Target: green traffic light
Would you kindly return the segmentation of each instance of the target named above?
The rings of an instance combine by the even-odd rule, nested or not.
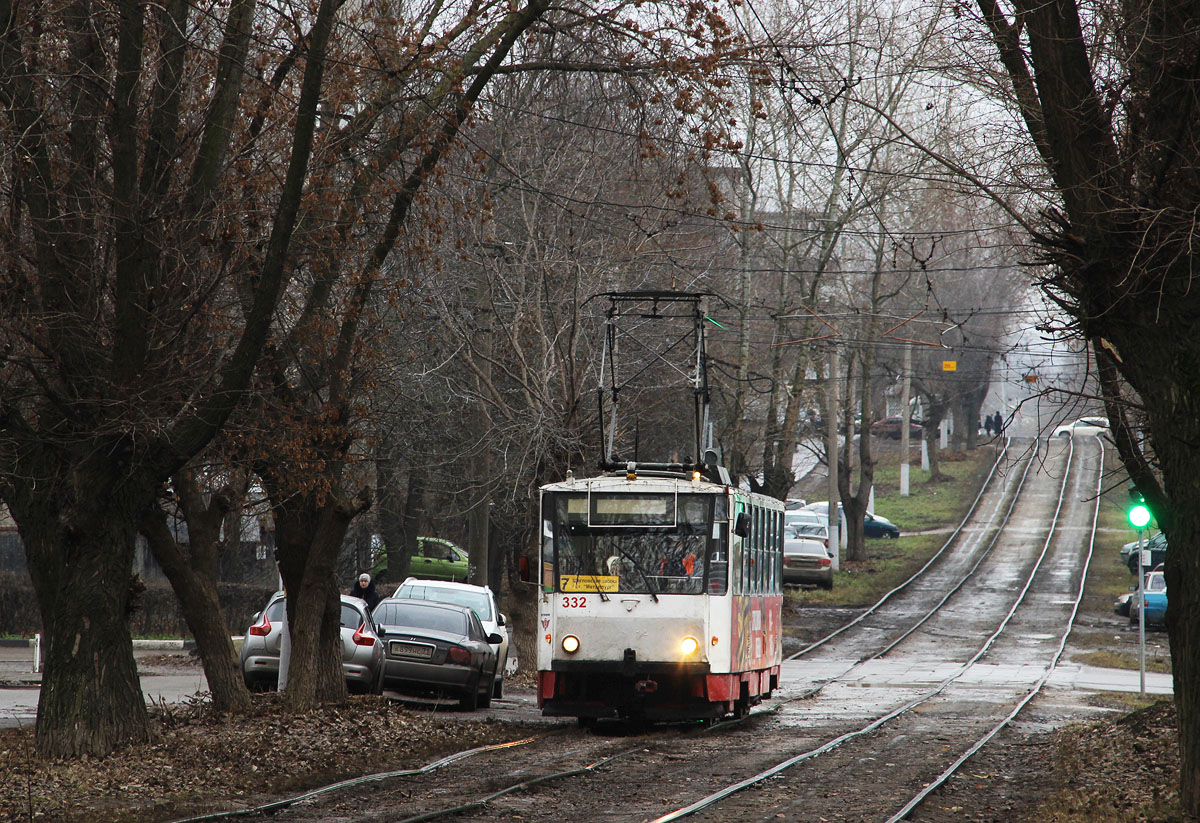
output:
[[[1145,528],[1151,519],[1151,513],[1148,507],[1143,503],[1138,503],[1130,508],[1127,514],[1130,524],[1136,528],[1141,529]]]

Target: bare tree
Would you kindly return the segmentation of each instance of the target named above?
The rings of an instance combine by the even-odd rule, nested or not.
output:
[[[246,80],[269,37],[269,17],[256,18],[252,1],[205,9],[174,1],[154,7],[120,1],[60,11],[45,5],[0,4],[0,96],[4,109],[0,138],[12,163],[4,164],[6,208],[0,345],[3,387],[0,396],[0,491],[21,531],[47,638],[47,658],[38,710],[37,745],[43,755],[105,754],[118,745],[146,739],[149,731],[125,618],[136,592],[129,575],[136,533],[162,482],[208,444],[246,391],[287,279],[289,252],[311,157],[335,3],[328,0],[306,19],[305,61],[287,89],[289,109],[257,174],[278,183],[246,222],[230,204],[229,167],[264,134],[239,125],[250,104]],[[254,87],[270,98],[267,84]]]
[[[1137,488],[1144,494],[1172,546],[1165,568],[1172,599],[1168,620],[1176,701],[1180,715],[1181,797],[1185,812],[1200,814],[1200,695],[1193,686],[1198,676],[1196,596],[1200,588],[1200,565],[1194,562],[1200,521],[1195,479],[1200,437],[1200,353],[1193,330],[1200,303],[1194,284],[1197,199],[1200,195],[1200,120],[1195,117],[1199,91],[1189,67],[1195,65],[1200,14],[1193,5],[1157,0],[1137,3],[1086,5],[1065,0],[1049,3],[979,1],[976,30],[987,34],[1006,83],[1011,110],[1017,112],[1053,186],[1053,199],[1032,229],[1051,272],[1039,283],[1072,319],[1071,330],[1088,340],[1096,357],[1102,394],[1120,456]],[[1128,422],[1132,408],[1144,410],[1150,436],[1146,442],[1134,437]],[[1152,448],[1158,462],[1152,465],[1146,447]]]
[[[3,137],[7,193],[2,338],[4,392],[0,392],[0,490],[21,530],[48,638],[47,665],[38,720],[38,748],[47,755],[102,754],[149,733],[124,616],[137,589],[128,579],[134,539],[163,484],[209,443],[247,392],[254,372],[262,432],[288,432],[285,441],[243,443],[273,496],[290,610],[301,597],[314,606],[294,612],[299,655],[293,699],[298,708],[342,685],[330,635],[336,603],[333,558],[349,520],[367,504],[366,486],[343,473],[362,456],[356,433],[360,330],[413,201],[451,145],[483,87],[549,4],[479,4],[462,18],[439,4],[405,30],[394,30],[396,17],[362,18],[367,7],[327,0],[317,7],[167,4],[151,7],[116,0],[63,15],[43,6],[0,4],[0,98],[4,104]],[[565,33],[592,26],[624,32],[654,51],[647,61],[667,66],[677,40],[662,37],[647,6],[638,25],[618,16],[620,2],[602,9],[563,10],[553,29]],[[299,484],[269,449],[286,442],[289,460],[320,468]],[[669,5],[665,16],[694,27],[688,10]],[[259,362],[270,338],[270,359]]]

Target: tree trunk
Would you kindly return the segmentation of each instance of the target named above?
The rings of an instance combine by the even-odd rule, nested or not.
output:
[[[416,553],[418,536],[425,518],[424,496],[426,491],[424,469],[414,466],[409,470],[408,487],[398,533],[400,538],[394,544],[388,543],[388,558],[389,580],[398,586],[408,575],[412,556]]]
[[[927,395],[927,413],[924,424],[923,438],[925,442],[929,458],[929,471],[930,475],[927,482],[944,482],[952,478],[941,473],[938,461],[938,439],[940,426],[946,412],[945,404],[934,400]]]
[[[241,673],[238,658],[219,599],[217,588],[217,574],[220,553],[219,526],[227,507],[219,505],[204,513],[210,522],[201,524],[195,512],[188,518],[190,563],[187,555],[171,534],[163,511],[155,510],[143,519],[142,532],[178,598],[184,618],[195,640],[211,695],[215,711],[238,713],[248,711],[251,705],[250,695]],[[180,477],[176,489],[185,485]]]
[[[76,467],[79,482],[71,487],[94,493],[90,500],[59,493],[49,483],[35,490],[32,485],[17,490],[9,501],[23,541],[45,633],[45,658],[35,735],[38,754],[48,758],[69,758],[83,755],[104,756],[119,747],[149,740],[149,718],[141,691],[127,618],[143,586],[131,574],[136,535],[136,512],[141,496],[137,488],[112,482],[105,472],[84,465]]]
[[[847,560],[863,562],[869,559],[864,532],[864,517],[870,497],[875,465],[871,449],[872,443],[869,430],[862,431],[858,438],[859,457],[858,488],[852,493],[849,465],[854,443],[850,435],[852,429],[853,405],[846,408],[847,438],[843,445],[844,467],[838,472],[839,497],[843,505],[847,534]],[[860,403],[859,407],[864,424],[872,418],[870,383],[871,360],[868,355],[861,365],[859,377],[860,385]],[[847,370],[847,385],[852,384],[854,369]]]
[[[399,553],[398,548],[403,544],[403,529],[400,521],[401,517],[396,460],[394,456],[395,446],[390,442],[382,442],[375,462],[376,490],[376,519],[383,546],[384,555],[387,562],[386,571],[376,578],[377,587],[385,583],[396,583],[403,579],[398,576],[401,571],[397,557]]]
[[[344,700],[347,693],[343,670],[340,634],[340,589],[336,576],[337,557],[352,518],[366,507],[365,496],[351,502],[339,501],[330,493],[321,504],[303,495],[289,497],[281,496],[267,484],[274,504],[280,570],[288,597],[287,610],[291,644],[291,655],[285,692],[289,707],[296,712],[307,711],[322,702]]]
[[[1181,804],[1193,814],[1200,810],[1200,654],[1200,609],[1195,596],[1173,596],[1168,604],[1167,621],[1173,675],[1174,699],[1178,714]],[[1177,516],[1162,526],[1172,550],[1168,552],[1165,563],[1165,578],[1169,592],[1192,593],[1200,591],[1200,553],[1195,550],[1200,538],[1200,497],[1196,486],[1197,466],[1200,462],[1200,453],[1193,449],[1171,448],[1164,450],[1175,455],[1162,458],[1164,486]],[[1190,443],[1200,443],[1200,416],[1174,422],[1187,426],[1186,430],[1174,429],[1177,435]]]
[[[1139,351],[1140,364],[1135,366],[1130,355],[1121,366],[1122,373],[1138,391],[1147,413],[1152,446],[1161,474],[1161,488],[1131,433],[1113,429],[1123,463],[1147,501],[1171,548],[1163,565],[1170,598],[1167,615],[1175,704],[1178,712],[1181,806],[1191,813],[1200,809],[1200,654],[1200,603],[1194,593],[1200,591],[1200,508],[1200,488],[1196,482],[1200,448],[1200,398],[1194,388],[1200,384],[1200,352],[1196,351],[1194,337],[1184,330],[1194,319],[1195,308],[1183,308],[1176,301],[1179,317],[1166,316],[1154,335],[1143,326],[1111,334],[1125,352]],[[1121,417],[1125,402],[1110,376],[1115,363],[1101,346],[1095,346],[1109,418]],[[1188,356],[1180,356],[1179,343],[1185,339],[1192,344]],[[1192,391],[1181,391],[1179,387],[1192,387]]]
[[[196,642],[208,686],[212,696],[213,709],[219,712],[241,713],[249,710],[251,706],[250,694],[242,675],[238,655],[221,608],[216,587],[211,580],[198,579],[194,587],[188,586],[186,596],[172,583],[180,599],[183,615]]]

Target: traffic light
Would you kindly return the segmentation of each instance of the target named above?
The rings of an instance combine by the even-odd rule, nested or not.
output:
[[[1136,529],[1141,530],[1147,526],[1152,518],[1152,514],[1149,508],[1145,503],[1142,495],[1134,489],[1130,489],[1131,504],[1127,512],[1127,517],[1130,524]]]

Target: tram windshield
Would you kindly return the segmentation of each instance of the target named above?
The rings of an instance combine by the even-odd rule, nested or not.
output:
[[[546,493],[543,503],[543,584],[560,592],[636,593],[643,594],[696,594],[725,592],[727,559],[723,549],[728,537],[728,502],[724,495],[629,492],[597,493]]]

